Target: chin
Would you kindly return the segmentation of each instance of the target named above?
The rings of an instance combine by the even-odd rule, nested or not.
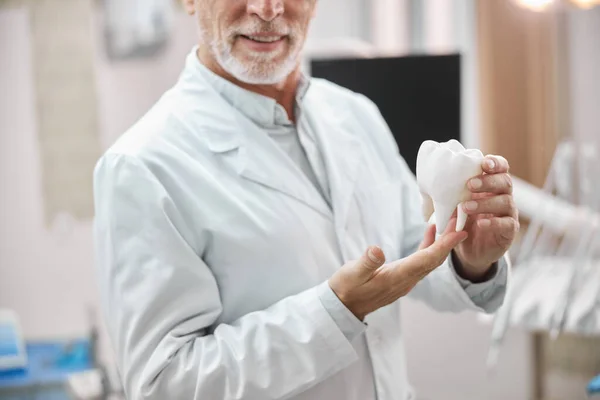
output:
[[[282,57],[280,56],[275,59],[266,60],[253,58],[241,60],[235,57],[230,57],[224,64],[225,69],[238,80],[250,84],[276,84],[286,79],[288,75],[294,71],[296,67],[296,63],[291,61],[290,57]]]
[[[279,70],[262,70],[258,71],[249,72],[245,71],[242,73],[237,74],[236,78],[241,81],[249,84],[262,85],[272,85],[277,84],[286,79],[289,73]]]

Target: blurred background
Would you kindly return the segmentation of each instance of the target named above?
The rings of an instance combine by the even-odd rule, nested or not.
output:
[[[308,72],[366,94],[377,103],[395,135],[401,151],[411,166],[421,141],[458,139],[466,146],[507,157],[515,180],[515,196],[522,218],[521,236],[511,251],[515,284],[508,303],[491,319],[472,313],[444,315],[407,300],[403,306],[404,332],[411,379],[422,399],[469,400],[583,399],[593,395],[592,378],[600,373],[600,215],[600,167],[597,162],[600,149],[600,0],[320,0],[302,63]],[[175,0],[0,0],[0,351],[0,399],[62,399],[65,381],[71,398],[104,398],[99,393],[119,389],[108,340],[102,325],[94,277],[92,171],[98,157],[176,81],[188,52],[197,41],[195,22]],[[10,370],[2,359],[18,364],[21,351],[28,356],[28,370]],[[17,343],[13,354],[1,343]]]

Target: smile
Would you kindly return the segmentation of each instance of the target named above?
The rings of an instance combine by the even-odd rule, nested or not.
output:
[[[252,40],[258,42],[267,43],[271,43],[279,41],[283,39],[283,36],[248,36],[242,35],[244,38]]]
[[[248,49],[254,52],[263,52],[268,53],[273,52],[280,49],[285,42],[287,36],[278,35],[270,34],[261,34],[257,35],[240,35],[239,39],[242,45]]]

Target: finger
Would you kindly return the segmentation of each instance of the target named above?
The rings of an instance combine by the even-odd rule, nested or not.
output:
[[[504,157],[496,155],[487,155],[482,162],[482,167],[483,171],[489,174],[500,173],[505,173],[509,172],[509,163]]]
[[[403,281],[408,276],[416,276],[423,277],[442,264],[446,259],[454,247],[466,239],[468,235],[464,230],[459,232],[450,232],[443,235],[430,246],[420,250],[411,255],[396,262],[390,265],[392,269],[391,274],[394,280]]]
[[[435,224],[430,224],[425,232],[424,237],[424,238],[419,247],[419,250],[423,249],[427,247],[428,247],[435,242],[436,229],[436,225]]]
[[[498,195],[486,198],[469,200],[461,204],[461,206],[466,213],[470,215],[479,214],[493,214],[500,217],[508,216],[513,217],[517,217],[517,210],[512,195],[506,194],[502,195]]]
[[[380,247],[374,246],[370,246],[360,258],[356,262],[353,269],[356,274],[357,278],[363,282],[367,281],[379,267],[385,263],[385,256],[383,252]]]
[[[506,173],[499,173],[497,174],[481,175],[473,178],[468,181],[468,187],[472,193],[484,193],[507,194],[512,194],[513,190],[513,184],[511,176]]]
[[[448,229],[434,244],[416,253],[417,257],[421,257],[420,261],[421,261],[425,264],[429,264],[434,268],[440,265],[448,256],[452,250],[460,243],[466,239],[468,235],[467,232],[463,231],[455,232],[455,226],[456,220],[455,219],[451,225],[454,227]]]
[[[510,246],[515,238],[520,229],[519,220],[512,217],[493,217],[488,219],[481,219],[477,221],[478,227],[482,229],[493,233],[497,243],[502,246]]]

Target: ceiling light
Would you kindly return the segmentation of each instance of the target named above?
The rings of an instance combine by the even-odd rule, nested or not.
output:
[[[515,0],[519,5],[525,8],[529,9],[533,11],[543,11],[547,9],[555,3],[555,0]]]
[[[600,0],[570,0],[573,4],[580,8],[585,9],[590,9],[597,5],[600,5]]]

